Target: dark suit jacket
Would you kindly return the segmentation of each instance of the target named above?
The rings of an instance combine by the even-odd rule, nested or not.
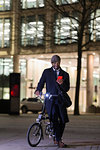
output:
[[[58,90],[56,84],[57,84],[54,72],[52,67],[44,70],[42,75],[38,84],[37,89],[38,90],[41,92],[44,87],[44,84],[46,84],[46,92],[52,94],[58,94]],[[59,85],[60,89],[66,92],[69,90],[70,86],[69,78],[69,74],[60,68],[59,76],[63,76],[63,79],[64,81],[62,85]],[[56,99],[56,101],[58,104],[60,112],[61,117],[63,122],[67,122],[69,121],[67,113],[66,107],[63,106],[65,105],[63,105],[58,101]],[[52,104],[52,100],[47,100],[46,103],[46,109],[49,116],[50,117],[51,108]]]

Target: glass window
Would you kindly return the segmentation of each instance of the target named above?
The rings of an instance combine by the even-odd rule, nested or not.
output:
[[[4,74],[4,75],[8,76],[13,70],[13,60],[9,58],[0,58],[0,75]]]
[[[74,42],[77,40],[77,32],[76,28],[78,28],[78,25],[76,20],[66,17],[61,17],[61,15],[59,15],[57,16],[56,17],[55,32],[55,44],[64,44]]]
[[[20,62],[19,69],[20,67],[21,79],[21,85],[20,89],[21,89],[20,95],[20,99],[22,99],[26,97],[26,87],[27,83],[26,76],[26,59],[20,59],[19,62]]]
[[[10,97],[9,92],[9,74],[13,72],[13,57],[11,58],[0,58],[0,99],[9,99],[9,95]],[[26,76],[26,61],[27,60],[23,59],[18,60],[20,61],[20,66],[19,64],[21,76],[21,98],[22,98],[24,97],[26,93],[25,89],[26,85],[26,80],[25,82]]]
[[[97,41],[95,40],[100,40],[100,9],[99,9],[95,12],[97,13],[92,13],[91,18],[90,28],[91,36],[91,40]],[[95,18],[95,19],[94,20],[94,18]]]
[[[12,9],[11,8],[11,0],[0,0],[0,11],[4,11]]]
[[[9,75],[12,71],[13,73],[13,60],[9,58],[0,58],[0,99],[3,99],[1,98],[5,99],[9,99]]]
[[[77,0],[56,0],[56,4],[59,5],[65,4],[69,4],[74,3],[79,1]]]
[[[43,18],[43,16],[31,16],[24,18],[23,16],[22,21],[22,30],[21,41],[21,45],[24,46],[32,46],[43,45],[44,29],[44,25],[42,20]]]
[[[26,77],[26,60],[24,59],[20,59],[20,72],[22,77]]]
[[[21,0],[22,4],[22,9],[33,8],[44,7],[44,0]]]
[[[1,27],[0,34],[0,48],[9,47],[10,45],[10,25],[11,27],[10,19],[0,19],[0,29]]]

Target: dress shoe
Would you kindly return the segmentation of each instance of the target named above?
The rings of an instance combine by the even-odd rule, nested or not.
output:
[[[61,141],[59,141],[58,144],[59,148],[64,148],[68,146]]]
[[[57,142],[54,136],[53,138],[54,144],[57,145],[58,145],[58,140]]]
[[[58,145],[58,141],[54,140],[54,144],[57,145]]]

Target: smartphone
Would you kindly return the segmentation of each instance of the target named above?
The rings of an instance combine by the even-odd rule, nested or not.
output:
[[[63,76],[58,76],[57,80],[62,79],[63,79]]]

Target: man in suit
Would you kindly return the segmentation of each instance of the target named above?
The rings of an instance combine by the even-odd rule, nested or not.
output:
[[[65,123],[69,122],[68,116],[67,113],[66,107],[63,103],[63,100],[61,96],[59,96],[59,91],[61,91],[68,92],[68,91],[70,87],[69,74],[63,70],[62,69],[60,66],[61,59],[58,55],[54,55],[53,57],[52,55],[51,61],[52,67],[44,70],[36,89],[35,93],[38,97],[40,94],[40,93],[44,87],[44,84],[46,84],[46,93],[49,93],[53,95],[58,95],[58,97],[53,97],[50,99],[46,99],[46,104],[45,102],[47,112],[50,119],[51,122],[52,120],[54,132],[55,136],[54,143],[61,147],[61,148],[66,146],[67,145],[62,142],[62,136],[64,131],[65,125]],[[61,77],[58,77],[59,76]]]

